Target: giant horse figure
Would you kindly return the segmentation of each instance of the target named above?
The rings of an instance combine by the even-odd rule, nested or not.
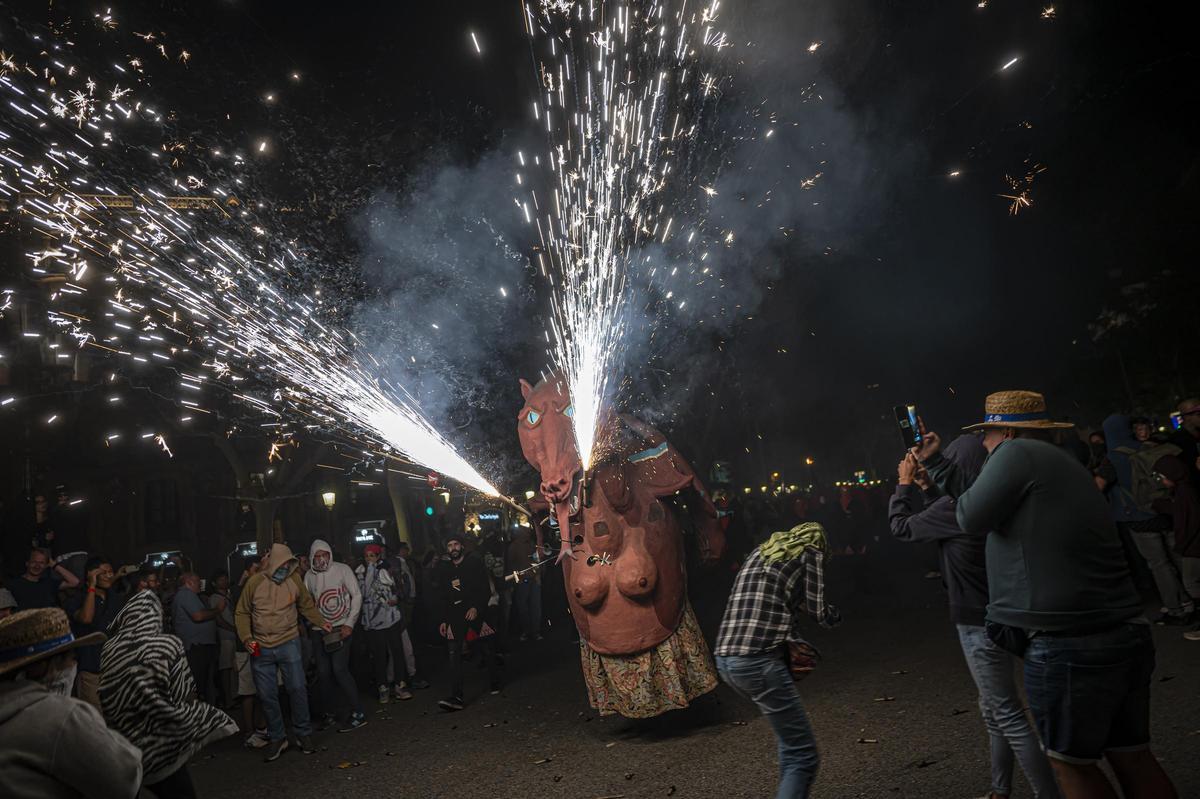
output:
[[[702,561],[715,562],[724,550],[724,539],[711,498],[691,466],[660,432],[630,415],[607,412],[597,438],[597,461],[585,475],[572,428],[573,408],[565,379],[557,371],[535,386],[520,380],[525,403],[518,416],[518,431],[524,457],[540,474],[541,495],[559,532],[567,600],[580,634],[581,658],[590,703],[601,713],[642,719],[683,707],[718,684],[713,662],[687,597],[685,553],[679,519],[663,499],[687,491],[687,508],[692,518]],[[543,535],[538,527],[539,550]]]

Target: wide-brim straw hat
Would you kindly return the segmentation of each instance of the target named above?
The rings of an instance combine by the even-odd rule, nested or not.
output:
[[[995,392],[985,399],[985,418],[983,422],[964,427],[965,431],[995,428],[1067,429],[1075,427],[1073,423],[1052,421],[1048,414],[1044,397],[1040,393],[1020,390]]]
[[[107,639],[103,632],[96,632],[77,638],[73,635],[66,612],[58,608],[42,608],[18,611],[0,621],[0,675],[19,670],[30,664],[78,647],[103,643]]]

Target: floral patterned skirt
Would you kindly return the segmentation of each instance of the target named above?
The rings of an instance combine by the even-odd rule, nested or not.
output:
[[[581,661],[590,704],[603,715],[619,714],[629,718],[647,718],[659,715],[669,710],[685,708],[691,701],[716,687],[718,680],[712,658],[689,603],[675,632],[660,644],[644,652],[629,656],[606,655],[595,652],[581,639]]]

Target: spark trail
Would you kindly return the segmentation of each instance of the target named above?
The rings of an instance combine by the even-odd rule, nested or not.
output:
[[[565,374],[571,396],[576,443],[585,470],[595,463],[603,408],[613,400],[615,375],[625,352],[633,268],[643,245],[668,242],[675,220],[668,195],[694,182],[686,152],[695,142],[700,119],[715,100],[717,83],[710,62],[729,42],[716,25],[720,3],[661,0],[603,3],[592,0],[523,0],[523,10],[542,90],[531,106],[535,122],[544,127],[550,146],[546,156],[552,194],[543,201],[532,188],[527,201],[517,203],[535,226],[542,246],[537,258],[551,285],[552,319],[547,335],[553,358]]]
[[[225,187],[156,167],[188,146],[164,141],[163,118],[145,96],[145,58],[129,57],[93,73],[62,44],[32,35],[28,55],[0,53],[0,201],[27,221],[41,244],[27,252],[30,278],[49,288],[47,340],[71,336],[78,347],[105,353],[133,369],[152,363],[177,371],[185,422],[195,413],[211,413],[204,400],[218,383],[269,419],[307,421],[310,428],[337,428],[371,450],[404,457],[494,497],[499,493],[426,418],[406,389],[378,378],[379,364],[361,350],[355,337],[324,318],[328,307],[314,294],[289,290],[300,281],[301,257],[235,201],[240,178]],[[274,385],[271,402],[255,395],[247,386]],[[152,53],[188,61],[155,42]],[[110,14],[100,26],[105,31],[118,27]],[[150,145],[135,143],[138,136],[152,140]],[[168,453],[165,438],[154,439]]]

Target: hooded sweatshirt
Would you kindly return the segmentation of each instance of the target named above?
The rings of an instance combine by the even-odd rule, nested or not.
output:
[[[898,485],[889,505],[889,519],[892,535],[899,540],[920,542],[935,541],[939,547],[943,578],[949,597],[951,620],[957,624],[984,626],[988,597],[986,561],[986,539],[984,535],[964,533],[956,521],[954,500],[946,495],[927,498],[917,485]],[[970,483],[975,481],[988,454],[978,438],[972,435],[963,435],[951,442],[945,451],[945,457],[956,464]]]
[[[399,587],[390,569],[382,561],[377,564],[363,564],[358,567],[357,574],[361,584],[363,603],[363,627],[368,630],[380,630],[390,628],[403,619],[399,605]]]
[[[3,795],[8,799],[64,799],[82,797],[101,799],[131,799],[138,793],[142,780],[142,752],[119,733],[109,729],[99,711],[82,701],[51,693],[39,682],[19,679],[0,683],[0,771]]]
[[[99,692],[106,722],[142,750],[142,762],[145,782],[151,785],[173,774],[208,743],[238,733],[238,727],[232,718],[215,706],[193,699],[196,687],[179,637],[163,633],[163,611],[159,600],[152,590],[144,590],[130,599],[109,627],[109,638],[102,648]]]
[[[235,611],[235,622],[239,639],[244,643],[253,639],[268,648],[277,647],[299,637],[298,614],[303,614],[315,627],[322,627],[325,623],[297,571],[298,562],[286,544],[275,543],[264,560],[262,570],[245,583]]]
[[[344,625],[353,628],[359,617],[362,604],[362,595],[353,570],[346,564],[333,561],[331,548],[324,540],[315,539],[310,548],[310,569],[304,578],[305,586],[313,598],[322,617],[335,627]],[[317,567],[317,555],[320,551],[330,555],[327,564],[322,570]]]

